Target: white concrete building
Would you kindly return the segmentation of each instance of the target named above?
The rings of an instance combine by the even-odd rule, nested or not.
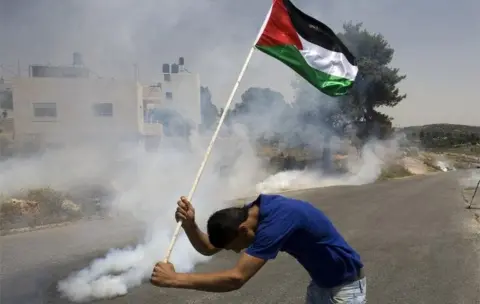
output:
[[[134,139],[146,134],[158,134],[162,126],[145,127],[143,118],[142,87],[139,83],[132,81],[126,81],[107,79],[75,78],[30,77],[13,79],[13,101],[14,109],[13,113],[15,136],[15,141],[26,141],[36,139],[46,143],[59,144],[77,143],[86,141],[115,142]]]
[[[144,86],[143,91],[143,104],[146,109],[165,109],[176,112],[189,121],[192,127],[197,128],[201,123],[201,107],[200,78],[198,73],[192,73],[186,70],[184,66],[184,60],[181,56],[178,63],[170,64],[163,64],[162,71],[162,78],[156,80],[155,85]]]
[[[161,103],[166,107],[175,110],[191,123],[194,127],[198,127],[201,123],[201,108],[200,85],[200,78],[198,74],[184,71],[180,71],[177,73],[164,73],[161,83],[164,101]]]
[[[12,80],[13,102],[14,138],[17,143],[34,141],[53,146],[63,146],[70,143],[74,144],[90,141],[105,143],[111,142],[115,143],[125,140],[137,140],[142,138],[156,142],[165,134],[161,122],[145,120],[145,113],[148,108],[166,109],[176,111],[196,129],[201,123],[200,78],[198,74],[188,72],[183,65],[183,58],[179,59],[179,64],[164,64],[162,77],[155,85],[144,86],[133,80],[123,80],[92,78],[88,69],[83,66],[81,58],[77,53],[72,66],[48,66],[34,65],[30,66],[28,78],[17,78]]]
[[[185,125],[184,122],[188,123],[190,128],[197,129],[202,122],[201,111],[200,78],[198,74],[189,72],[182,65],[172,64],[164,64],[162,78],[157,80],[153,85],[143,87],[143,105],[146,110],[145,122],[151,125],[160,123],[165,124],[165,128],[162,133],[167,137],[172,136],[182,136]],[[184,62],[181,58],[179,62]]]

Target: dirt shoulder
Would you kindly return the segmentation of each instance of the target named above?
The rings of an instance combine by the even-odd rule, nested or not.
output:
[[[103,215],[100,204],[103,198],[101,193],[83,190],[79,192],[62,192],[49,188],[40,188],[22,191],[14,195],[1,197],[0,204],[0,234],[4,235],[62,226],[84,219],[97,218]]]

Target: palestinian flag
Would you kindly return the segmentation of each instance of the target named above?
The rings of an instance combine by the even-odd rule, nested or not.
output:
[[[346,95],[353,84],[358,71],[355,58],[346,47],[328,26],[302,12],[288,0],[274,0],[273,4],[269,13],[267,22],[255,46],[259,50],[279,60],[291,68],[318,89],[327,95],[334,96]]]

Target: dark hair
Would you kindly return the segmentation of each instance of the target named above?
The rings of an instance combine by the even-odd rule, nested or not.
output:
[[[246,206],[242,207],[235,207],[227,208],[219,210],[212,214],[208,220],[207,225],[207,230],[210,243],[217,248],[225,248],[225,246],[234,240],[238,235],[238,228],[241,224],[247,220],[249,208]]]

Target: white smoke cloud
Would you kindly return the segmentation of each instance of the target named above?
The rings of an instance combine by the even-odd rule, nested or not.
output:
[[[348,173],[337,176],[325,174],[319,169],[307,168],[303,170],[299,170],[283,171],[270,176],[255,186],[258,193],[276,193],[281,191],[298,190],[303,189],[334,186],[341,185],[359,185],[371,183],[376,181],[381,172],[382,168],[393,161],[398,156],[399,150],[397,138],[393,138],[388,140],[382,141],[372,140],[364,146],[358,155],[354,151],[349,157],[347,163],[348,169]]]
[[[166,252],[169,243],[171,238],[171,230],[165,229],[165,225],[157,224],[155,229],[150,237],[146,239],[144,244],[139,244],[135,248],[113,249],[103,258],[100,258],[94,261],[86,268],[59,282],[58,287],[60,292],[74,302],[84,302],[99,299],[110,298],[125,295],[130,288],[137,286],[149,279],[155,263],[162,259],[161,254]],[[201,255],[193,249],[185,235],[180,235],[177,241],[170,260],[175,266],[177,271],[184,272],[191,271],[196,264],[201,262],[205,262],[210,259]]]
[[[445,155],[441,154],[435,156],[436,160],[435,159],[435,164],[441,171],[445,172],[449,171],[456,170],[456,169],[451,160],[448,159]]]
[[[154,263],[163,259],[176,224],[173,219],[177,198],[188,193],[203,156],[206,145],[211,138],[202,138],[196,135],[192,140],[192,148],[188,150],[173,149],[167,141],[159,153],[149,153],[138,147],[130,147],[128,159],[133,163],[117,171],[113,182],[117,190],[117,196],[111,204],[110,213],[123,216],[130,215],[145,225],[146,233],[143,242],[132,248],[113,249],[102,258],[95,260],[86,268],[60,281],[57,289],[71,301],[81,302],[123,295],[127,293],[129,289],[139,285],[149,279]],[[233,197],[238,197],[254,193],[255,176],[261,169],[252,149],[242,136],[233,136],[227,139],[219,139],[206,168],[192,202],[196,209],[196,217],[200,225],[205,222],[208,215],[216,209],[226,206],[225,201]],[[171,261],[178,271],[191,271],[195,265],[209,259],[196,252],[185,236],[181,234],[172,252]],[[226,176],[216,169],[223,164],[230,171]]]

